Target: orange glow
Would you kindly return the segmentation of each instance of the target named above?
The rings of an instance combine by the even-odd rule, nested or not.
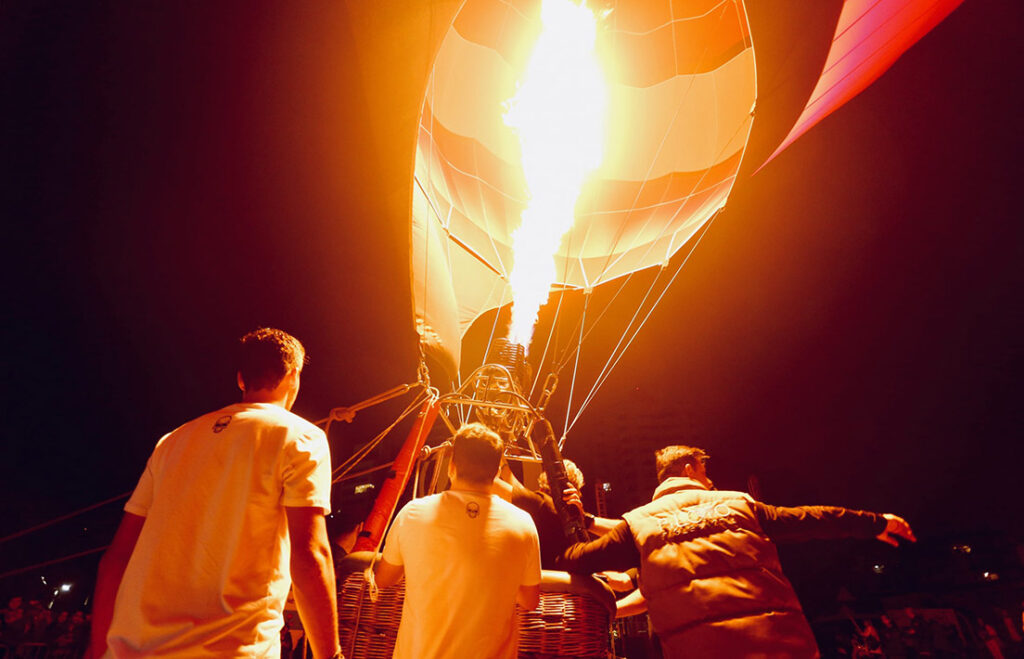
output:
[[[596,17],[585,5],[578,5],[568,0],[544,0],[541,11],[543,27],[515,96],[511,99],[505,121],[517,133],[524,177],[529,191],[529,201],[521,216],[521,224],[513,234],[514,262],[509,281],[513,294],[512,318],[509,339],[528,348],[539,309],[546,302],[552,285],[556,280],[555,255],[564,236],[573,225],[576,202],[587,176],[600,165],[604,151],[606,109],[608,104],[607,84],[594,52]]]

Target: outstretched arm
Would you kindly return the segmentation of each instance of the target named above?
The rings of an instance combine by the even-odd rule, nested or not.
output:
[[[93,613],[89,646],[87,656],[95,659],[99,659],[106,651],[108,645],[106,639],[112,619],[116,596],[126,567],[133,552],[146,518],[141,516],[125,512],[111,544],[104,554],[99,564],[93,602]]]
[[[616,602],[616,618],[623,618],[638,615],[647,612],[648,609],[646,600],[638,588]]]
[[[337,586],[323,511],[321,507],[286,507],[291,548],[290,568],[296,604],[315,659],[326,659],[340,654],[336,595]]]
[[[751,504],[764,531],[775,541],[797,541],[851,537],[856,538],[875,538],[896,546],[896,536],[912,541],[916,541],[908,524],[898,516],[827,506],[778,507],[755,501]]]
[[[616,570],[623,571],[640,565],[640,556],[626,522],[621,520],[613,529],[598,539],[589,542],[572,544],[556,561],[556,568],[567,571],[581,573],[592,573],[607,570]]]
[[[898,546],[898,537],[912,542],[916,542],[916,538],[909,524],[902,518],[893,514],[882,514],[886,521],[886,526],[884,530],[875,537],[879,540],[894,546]]]
[[[586,531],[597,536],[601,536],[612,530],[621,520],[610,519],[596,516],[586,513],[583,507],[580,491],[574,486],[570,484],[567,488],[563,490],[562,499],[566,505],[572,506],[578,509],[580,516],[584,518]]]

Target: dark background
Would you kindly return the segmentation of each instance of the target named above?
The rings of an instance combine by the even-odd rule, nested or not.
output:
[[[376,45],[364,11],[343,4],[103,3],[18,2],[0,7],[5,317],[0,536],[131,489],[156,439],[182,422],[237,398],[229,350],[239,335],[260,324],[282,327],[304,340],[311,357],[295,412],[312,419],[414,378],[418,348],[411,318],[407,205],[413,134],[393,136],[387,99],[401,84],[402,40]],[[1019,39],[1022,10],[1014,1],[970,0],[901,58],[887,74],[754,176],[744,179],[664,300],[569,438],[566,449],[592,479],[613,482],[613,510],[643,501],[653,482],[617,482],[616,457],[679,441],[700,444],[713,453],[709,473],[723,487],[744,488],[754,474],[770,503],[827,503],[904,513],[924,538],[976,533],[1015,538],[1021,530],[1019,385],[1022,360]],[[0,572],[108,543],[116,506],[0,546]],[[336,462],[387,422],[384,412],[367,412],[364,423],[331,433]],[[664,431],[636,440],[629,430],[638,421]],[[387,459],[395,444],[387,443],[373,460]]]

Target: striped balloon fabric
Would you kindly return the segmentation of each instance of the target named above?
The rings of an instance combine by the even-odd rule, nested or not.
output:
[[[749,136],[755,99],[755,64],[746,15],[741,0],[661,0],[611,3],[596,10],[602,14],[596,48],[609,84],[609,109],[604,161],[581,193],[574,222],[556,257],[557,285],[585,290],[643,268],[663,264],[724,205],[733,186]],[[458,370],[460,337],[479,314],[511,301],[506,281],[512,266],[511,237],[528,199],[515,136],[502,119],[541,27],[539,0],[467,0],[456,15],[438,50],[426,88],[416,151],[412,217],[413,278],[417,326],[427,348],[451,369]]]

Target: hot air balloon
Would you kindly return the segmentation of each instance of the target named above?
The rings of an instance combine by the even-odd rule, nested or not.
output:
[[[433,381],[454,382],[451,392],[433,390],[372,516],[377,518],[361,547],[375,547],[431,425],[439,417],[452,428],[472,414],[502,431],[524,456],[540,456],[528,433],[551,400],[560,370],[570,371],[569,391],[562,440],[685,263],[685,257],[728,201],[731,190],[886,71],[897,58],[959,5],[961,0],[853,0],[816,3],[727,0],[604,1],[591,8],[599,18],[594,49],[605,70],[608,92],[604,158],[578,194],[572,224],[554,251],[554,277],[546,336],[536,335],[533,346],[501,343],[500,311],[512,302],[513,237],[531,197],[515,132],[504,119],[543,27],[540,0],[467,0],[462,3],[438,2],[384,18],[356,13],[356,21],[382,26],[425,58],[426,66],[404,75],[410,90],[389,94],[390,114],[401,119],[411,178],[396,196],[410,219],[410,266],[415,325],[423,357],[420,382],[431,382],[426,363],[436,364]],[[617,322],[620,338],[602,359],[605,367],[585,387],[571,380],[583,341],[595,322]],[[631,313],[608,313],[608,307],[587,307],[594,291],[615,290],[633,277],[644,277],[646,292],[630,297]],[[484,360],[467,360],[464,339],[476,322],[487,323]],[[558,345],[551,339],[559,322],[571,323]],[[577,302],[562,304],[564,292],[577,296]]]
[[[417,475],[414,496],[434,491],[443,477],[444,444],[424,449],[428,433],[439,418],[451,433],[464,419],[482,420],[505,437],[507,458],[538,462],[555,478],[561,443],[643,324],[738,185],[887,70],[897,58],[960,4],[960,0],[855,0],[808,3],[729,0],[606,1],[592,8],[599,17],[594,49],[607,77],[607,109],[602,160],[579,191],[570,225],[553,252],[553,295],[530,345],[507,340],[505,326],[513,295],[516,233],[534,196],[521,137],[506,119],[544,30],[541,0],[467,0],[462,3],[428,3],[418,12],[388,14],[390,36],[402,39],[426,66],[402,73],[409,90],[381,95],[381,109],[402,121],[390,142],[408,165],[408,175],[391,202],[410,219],[410,268],[415,328],[420,342],[419,382],[385,393],[386,398],[415,388],[420,394],[401,414],[419,413],[366,522],[356,548],[375,551],[413,472]],[[596,323],[612,322],[619,337],[608,354],[584,357],[605,364],[588,384],[575,381],[582,345]],[[564,423],[557,433],[549,420],[551,400],[560,378],[568,380]],[[376,444],[374,440],[336,471],[340,479]],[[618,293],[634,277],[646,291],[619,299]],[[393,63],[393,47],[365,42],[368,49]],[[381,27],[383,19],[352,7],[357,19]],[[359,576],[344,582],[353,593],[363,593]],[[465,344],[474,331],[487,346]]]

